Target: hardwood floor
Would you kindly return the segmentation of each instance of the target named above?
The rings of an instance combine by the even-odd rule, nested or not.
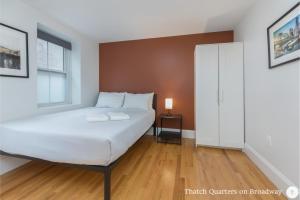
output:
[[[185,194],[185,189],[198,189],[198,193],[205,192],[209,193],[210,189],[221,190],[231,190],[235,191],[255,189],[266,190],[275,190],[274,186],[256,167],[242,152],[233,150],[224,150],[200,147],[195,148],[193,140],[188,139],[184,139],[182,145],[160,144],[155,143],[151,136],[144,136],[126,155],[116,166],[112,172],[112,200],[194,200],[198,199],[205,200],[275,200],[286,199],[282,196],[274,195],[233,195]],[[84,169],[61,166],[57,166],[46,162],[30,162],[20,168],[1,176],[0,195],[0,200],[42,200],[46,199],[65,200],[72,199],[95,200],[99,200],[103,198],[103,189],[102,174]]]

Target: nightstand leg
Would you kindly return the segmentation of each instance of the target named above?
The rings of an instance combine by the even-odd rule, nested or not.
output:
[[[159,127],[157,127],[156,140],[157,143],[159,139],[159,137],[158,139],[159,135]]]
[[[182,117],[180,120],[180,145],[182,142]]]
[[[163,118],[161,118],[161,124],[160,133],[162,133],[163,122]]]

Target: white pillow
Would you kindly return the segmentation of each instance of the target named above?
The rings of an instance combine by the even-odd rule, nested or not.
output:
[[[100,92],[98,99],[98,101],[96,105],[96,107],[107,108],[118,108],[122,107],[122,106],[124,102],[124,93],[105,92]]]
[[[153,108],[152,107],[153,97],[154,93],[136,94],[129,93],[125,93],[125,98],[123,107],[126,108],[140,108],[145,110],[149,110]]]

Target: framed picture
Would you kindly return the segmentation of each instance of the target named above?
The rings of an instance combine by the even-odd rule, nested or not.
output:
[[[1,23],[0,23],[0,76],[14,77],[29,78],[29,71],[28,50],[28,33]]]
[[[269,68],[273,68],[287,63],[295,61],[299,59],[300,51],[300,3],[298,3],[286,13],[270,26],[269,26],[267,30],[268,38],[268,42],[269,64]]]

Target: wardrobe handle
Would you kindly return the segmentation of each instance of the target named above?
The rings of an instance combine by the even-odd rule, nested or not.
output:
[[[216,98],[217,104],[220,105],[219,91],[217,89],[217,91],[216,94],[217,92]]]
[[[220,103],[223,103],[224,99],[224,93],[223,88],[220,92]]]

